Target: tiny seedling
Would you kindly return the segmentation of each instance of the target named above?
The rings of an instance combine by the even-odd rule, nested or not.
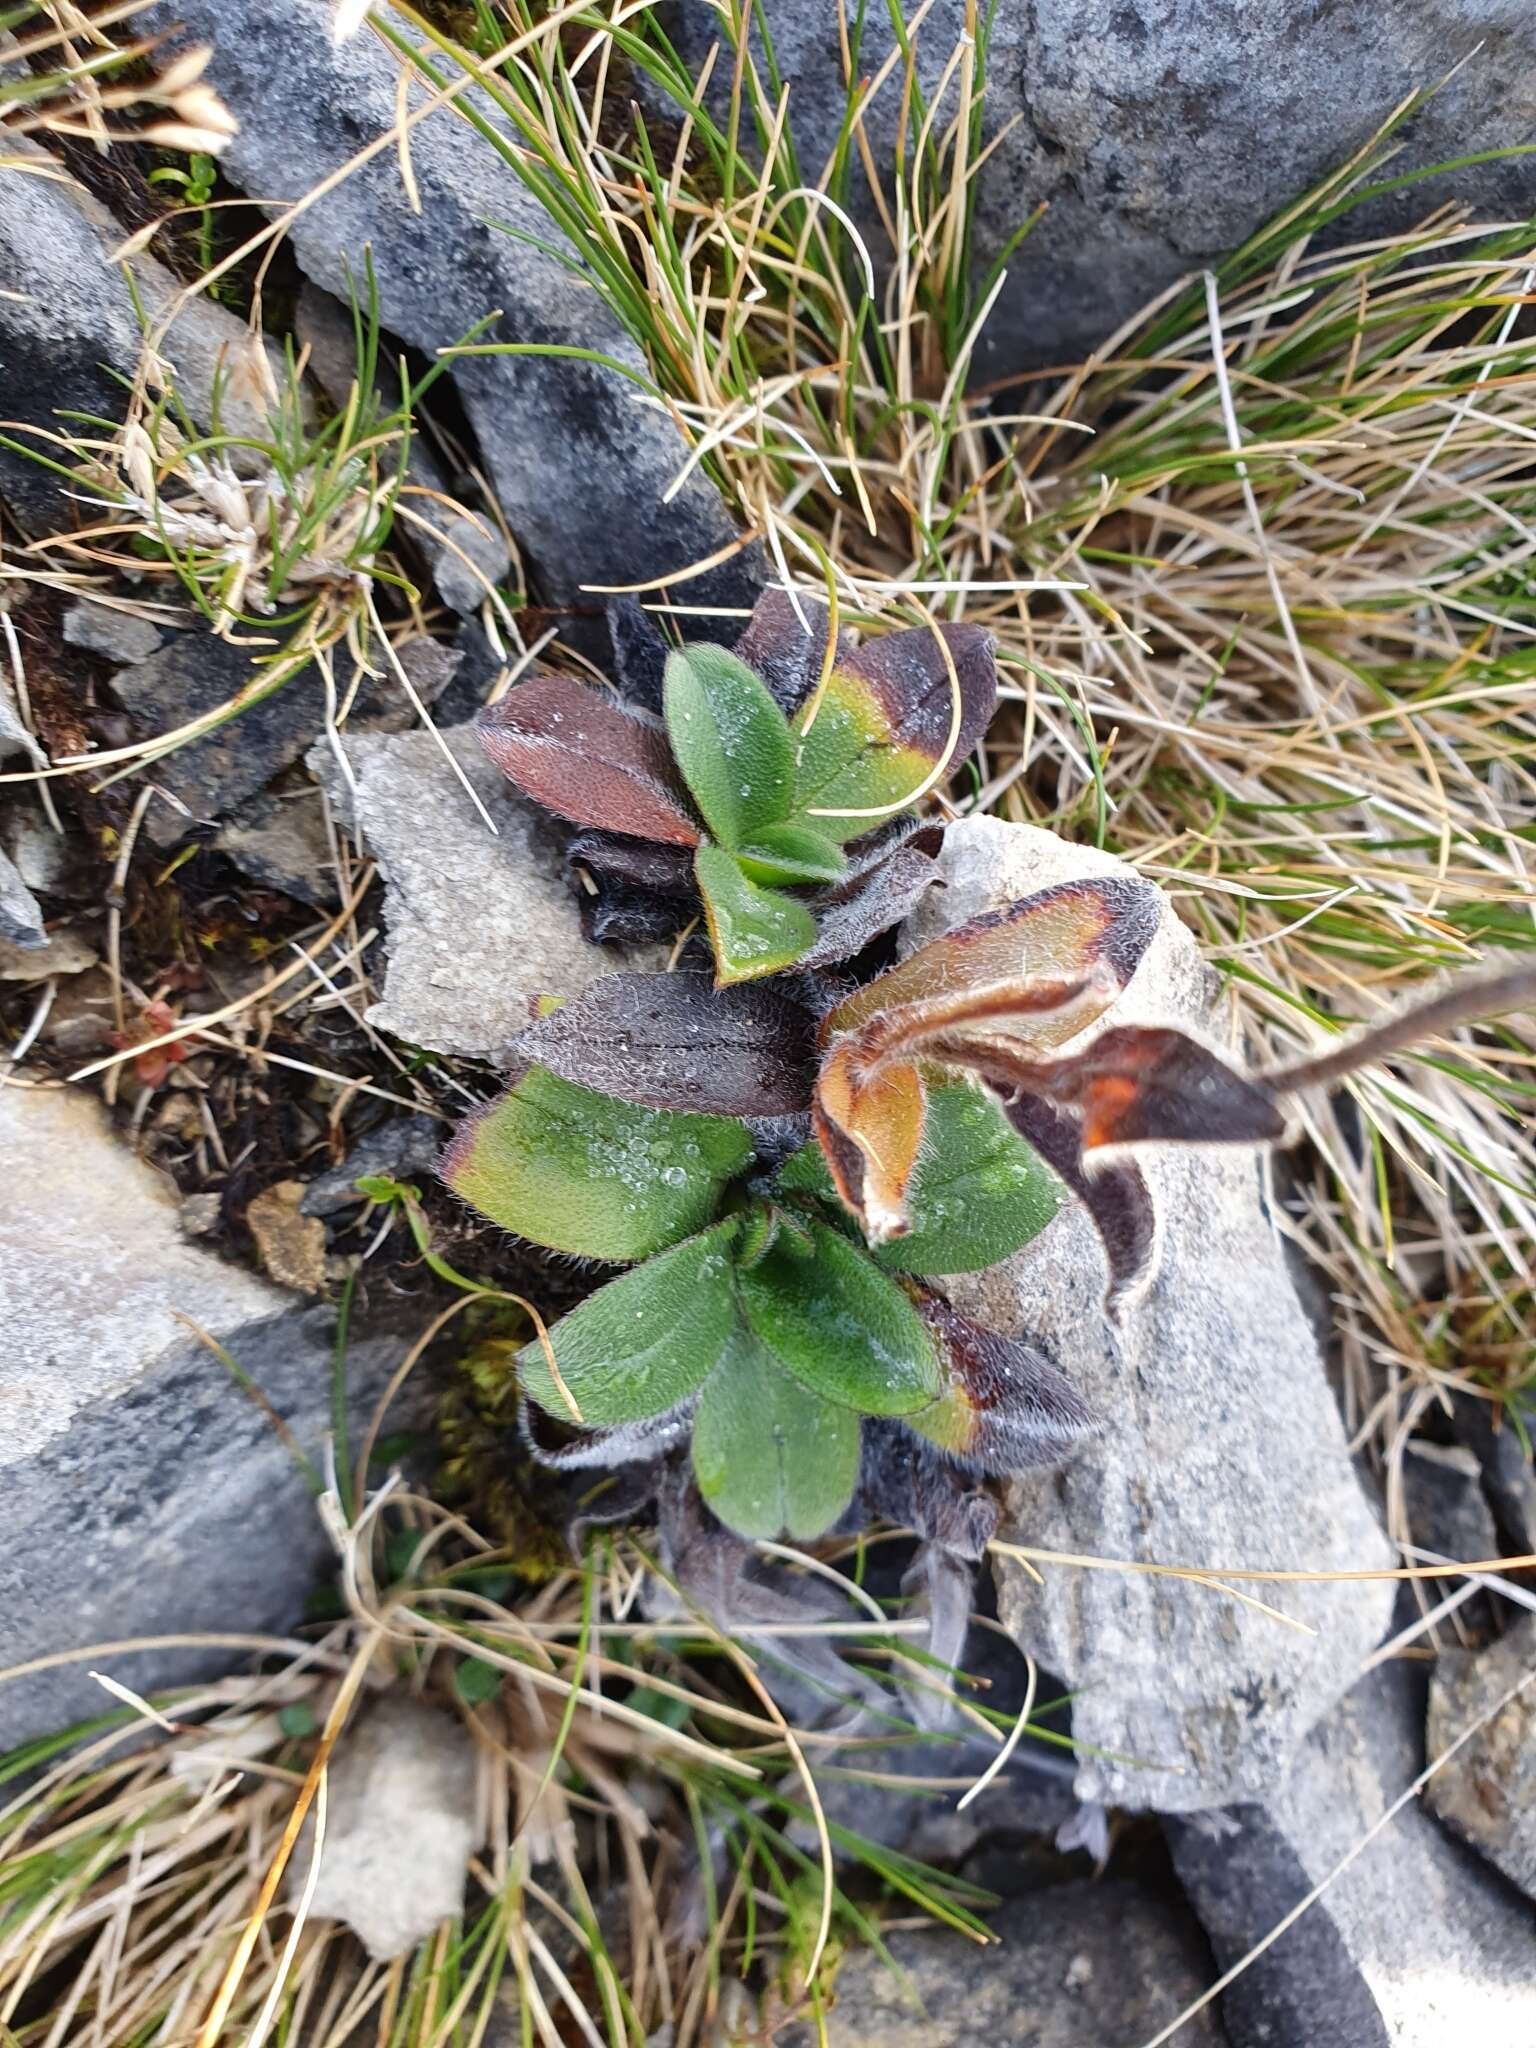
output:
[[[1270,1144],[1284,1136],[1283,1099],[1448,1027],[1536,997],[1536,967],[1460,984],[1309,1061],[1255,1075],[1176,1028],[1114,1024],[1111,1013],[1158,927],[1156,891],[1129,876],[1062,884],[961,925],[839,1003],[821,1020],[770,987],[714,987],[705,973],[611,977],[540,1019],[518,1042],[526,1066],[506,1094],[463,1125],[443,1162],[447,1184],[502,1227],[573,1257],[630,1264],[520,1354],[522,1384],[535,1409],[588,1432],[544,1457],[572,1468],[652,1461],[689,1443],[697,1488],[721,1520],[743,1536],[813,1538],[831,1528],[854,1502],[891,1512],[951,1553],[979,1555],[992,1527],[975,1482],[1059,1459],[1093,1426],[1080,1398],[1037,1352],[961,1316],[932,1283],[1006,1258],[1047,1226],[1069,1191],[1085,1201],[1106,1246],[1110,1314],[1119,1315],[1154,1272],[1157,1220],[1148,1184],[1125,1150],[1150,1141]],[[810,1111],[811,1143],[785,1145],[783,1120]]]
[[[852,648],[830,631],[825,609],[775,589],[763,596],[734,651],[705,643],[669,650],[637,605],[614,610],[611,626],[621,703],[567,676],[534,676],[481,715],[480,735],[493,760],[523,792],[582,830],[570,857],[597,893],[587,929],[598,938],[673,935],[686,920],[678,903],[701,903],[721,985],[762,979],[794,966],[824,967],[846,960],[900,920],[937,873],[931,857],[941,828],[900,816],[970,750],[992,716],[997,682],[990,635],[964,623],[904,629]]]

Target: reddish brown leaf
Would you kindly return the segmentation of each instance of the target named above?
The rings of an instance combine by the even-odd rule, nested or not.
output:
[[[920,1151],[926,1112],[926,1091],[917,1067],[890,1061],[869,1074],[861,1070],[856,1043],[850,1039],[838,1044],[823,1062],[813,1104],[813,1123],[839,1195],[874,1244],[905,1234],[909,1227],[906,1196]]]
[[[961,708],[959,731],[950,758],[957,768],[985,733],[996,705],[996,673],[992,634],[978,625],[946,622],[931,631],[927,626],[904,629],[867,640],[849,654],[839,654],[837,669],[863,678],[890,729],[892,744],[937,762],[946,747],[952,722],[954,690],[940,638],[947,649],[959,685]]]
[[[743,1117],[789,1116],[809,1107],[814,1071],[814,1027],[806,1011],[769,989],[747,983],[717,990],[709,973],[680,971],[661,975],[618,974],[606,977],[529,1028],[516,1042],[517,1055],[548,1068],[564,1079],[645,1107]]]
[[[664,733],[569,677],[539,676],[517,687],[477,720],[479,735],[491,759],[525,794],[567,820],[679,846],[697,845],[701,835],[676,777]]]
[[[1009,1070],[1017,1086],[1074,1108],[1082,1118],[1082,1150],[1153,1141],[1265,1144],[1279,1140],[1286,1122],[1263,1083],[1247,1078],[1210,1049],[1180,1031],[1167,1027],[1126,1026],[1105,1030],[1081,1053],[1038,1064],[1019,1062]]]
[[[876,1018],[890,1019],[900,1041],[965,1020],[975,1000],[989,1000],[989,1028],[1045,1051],[1061,1044],[1106,1010],[1130,979],[1156,929],[1159,912],[1155,890],[1136,879],[1116,876],[1063,883],[973,919],[920,949],[907,960],[858,991],[826,1021],[828,1034],[855,1029]],[[1076,991],[1064,1005],[1042,1004],[1030,993],[1052,985]],[[1005,1001],[1016,991],[1019,1015],[1009,1018]]]

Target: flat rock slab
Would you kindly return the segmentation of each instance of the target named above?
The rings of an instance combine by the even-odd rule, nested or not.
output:
[[[445,1053],[501,1059],[510,1041],[532,1021],[531,1001],[542,994],[574,996],[596,979],[625,967],[660,967],[661,949],[627,953],[590,944],[581,934],[578,907],[563,876],[559,841],[545,815],[518,795],[487,757],[471,726],[452,729],[444,737],[497,827],[491,833],[429,732],[364,737],[344,742],[355,791],[326,747],[315,747],[307,758],[343,821],[361,837],[386,882],[387,961],[382,999],[368,1011],[369,1023],[411,1044]]]
[[[132,1637],[214,1631],[239,1634],[291,1627],[330,1552],[304,1480],[259,1408],[177,1316],[190,1317],[228,1350],[312,1453],[328,1427],[332,1312],[296,1309],[293,1296],[189,1243],[178,1226],[179,1203],[171,1184],[121,1145],[97,1100],[82,1093],[0,1088],[0,1275],[0,1665]],[[0,1748],[111,1708],[87,1673],[87,1662],[144,1691],[230,1667],[243,1655],[236,1646],[160,1647],[148,1652],[105,1654],[0,1686]],[[404,1344],[380,1340],[351,1348],[348,1380],[359,1402],[378,1392]]]
[[[384,327],[431,359],[491,313],[499,316],[479,339],[587,349],[644,372],[638,350],[579,269],[581,250],[549,255],[518,235],[561,248],[563,233],[496,149],[449,108],[439,108],[409,131],[417,210],[406,192],[392,132],[400,113],[396,57],[368,28],[337,49],[329,0],[175,0],[145,17],[152,27],[180,26],[214,47],[208,78],[241,122],[220,164],[244,190],[276,205],[294,201],[335,177],[330,189],[293,219],[285,239],[307,276],[344,301],[361,279],[362,251],[371,250]],[[452,372],[506,518],[556,603],[578,598],[583,583],[633,583],[680,570],[728,545],[735,531],[713,486],[697,474],[669,504],[661,497],[688,453],[669,417],[644,406],[628,377],[605,364],[564,357],[462,357]],[[688,586],[699,602],[730,602],[747,588],[740,562]],[[425,104],[428,87],[417,77],[404,104],[413,113]],[[506,134],[490,100],[473,100],[476,115]],[[377,144],[371,159],[335,178],[361,151]]]
[[[1181,1904],[1155,1897],[1134,1883],[1070,1884],[1015,1900],[988,1918],[1000,1945],[980,1950],[964,1936],[946,1929],[893,1934],[888,1945],[901,1974],[868,1948],[855,1948],[839,1967],[825,2037],[831,2048],[1094,2048],[1137,2048],[1203,1992],[1214,1974],[1200,1928]],[[1213,2007],[1189,2020],[1177,2037],[1179,2048],[1224,2048],[1225,2038]],[[816,2029],[798,2023],[775,2036],[775,2048],[812,2048]]]
[[[256,798],[274,776],[297,759],[326,727],[327,705],[323,677],[312,662],[223,724],[184,744],[152,764],[152,779],[173,800],[151,803],[143,828],[156,845],[174,846],[196,827],[225,816]],[[157,737],[221,709],[262,677],[249,648],[201,631],[174,635],[147,658],[116,670],[113,689],[145,737]],[[345,731],[397,730],[413,722],[417,714],[403,685],[381,654],[379,678],[363,677],[355,694]],[[415,638],[399,649],[400,662],[420,701],[430,706],[449,684],[461,660],[453,650],[429,638]],[[338,701],[349,696],[356,671],[343,652],[334,665]]]
[[[1117,1335],[1103,1316],[1103,1253],[1084,1212],[1071,1204],[1020,1254],[985,1273],[949,1283],[955,1302],[987,1323],[1041,1344],[1103,1419],[1104,1431],[1063,1468],[1010,1482],[1006,1516],[1017,1541],[1046,1550],[1201,1568],[1360,1569],[1396,1561],[1352,1468],[1315,1337],[1287,1271],[1285,1251],[1266,1208],[1258,1159],[1249,1149],[1153,1147],[1138,1154],[1165,1219],[1161,1271]],[[1022,1645],[1074,1690],[1074,1734],[1086,1746],[1128,1761],[1082,1756],[1078,1794],[1107,1804],[1178,1812],[1256,1795],[1277,1781],[1305,1733],[1347,1686],[1390,1619],[1393,1587],[1374,1583],[1256,1589],[1318,1633],[1301,1634],[1213,1589],[1149,1575],[1046,1565],[1043,1588],[1008,1560],[998,1560],[1000,1615]],[[981,817],[950,827],[941,861],[948,887],[930,894],[911,922],[913,944],[982,911],[1074,876],[1127,872],[1114,858],[1029,828]],[[1169,903],[1156,937],[1111,1018],[1217,1028],[1214,979]]]
[[[1437,1661],[1431,1681],[1427,1739],[1431,1754],[1440,1754],[1466,1726],[1488,1715],[1485,1724],[1432,1780],[1426,1796],[1443,1821],[1532,1898],[1536,1900],[1536,1615],[1530,1615],[1491,1647],[1477,1653],[1447,1652]]]
[[[1390,1661],[1367,1676],[1308,1738],[1271,1801],[1166,1823],[1178,1874],[1225,1970],[1239,1962],[1320,1884],[1322,1896],[1222,1994],[1223,2016],[1233,2048],[1528,2048],[1536,2039],[1536,1919],[1523,1901],[1447,1834],[1417,1798],[1409,1801],[1338,1875],[1334,1875],[1424,1766],[1424,1674],[1420,1667]]]

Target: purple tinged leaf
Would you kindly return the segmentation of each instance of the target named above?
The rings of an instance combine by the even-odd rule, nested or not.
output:
[[[867,1417],[863,1424],[859,1503],[865,1514],[911,1529],[924,1543],[934,1543],[972,1563],[979,1561],[998,1524],[998,1505],[937,1446],[911,1432],[910,1423]]]
[[[811,630],[801,621],[788,594],[780,587],[770,587],[759,597],[751,618],[735,646],[734,653],[761,678],[784,713],[792,717],[820,678],[827,642],[828,613],[826,604],[801,592],[799,601]]]
[[[1153,1141],[1268,1144],[1284,1136],[1285,1120],[1262,1081],[1250,1079],[1196,1039],[1172,1027],[1124,1026],[1103,1030],[1082,1052],[1040,1063],[1037,1070],[1022,1062],[1010,1078],[1020,1087],[1076,1109],[1082,1118],[1082,1146],[1085,1153],[1101,1147]]]
[[[708,973],[682,971],[659,975],[612,975],[599,981],[522,1034],[516,1051],[571,1081],[649,1108],[694,1111],[738,1117],[791,1115],[809,1108],[814,1074],[814,1026],[807,1012],[767,988],[745,983],[716,990]]]
[[[940,869],[933,859],[914,844],[900,847],[869,869],[851,886],[845,883],[810,902],[817,925],[817,939],[799,964],[807,968],[831,966],[854,957],[876,938],[902,921],[927,889],[941,882]]]
[[[574,835],[566,850],[569,865],[586,869],[595,879],[610,878],[652,892],[688,900],[694,893],[692,852],[682,846],[662,844],[592,827]]]
[[[998,1477],[1059,1463],[1098,1428],[1088,1407],[1066,1379],[1041,1353],[1021,1340],[994,1333],[960,1312],[939,1295],[925,1291],[917,1305],[948,1374],[949,1386],[930,1407],[905,1418],[908,1425],[968,1471]]]
[[[571,678],[542,675],[518,686],[480,715],[476,728],[490,758],[523,792],[555,814],[577,824],[601,827],[678,846],[696,846],[701,835],[677,778],[664,732]]]
[[[863,678],[890,727],[893,743],[937,762],[945,748],[954,709],[949,666],[933,632],[927,626],[905,629],[867,640],[849,655],[839,657],[838,670]],[[961,699],[960,727],[950,759],[957,768],[984,734],[995,710],[997,686],[993,636],[983,626],[946,622],[937,628],[953,662]]]
[[[633,596],[621,596],[610,601],[606,616],[616,682],[623,697],[629,703],[659,716],[662,710],[664,670],[670,646],[654,621]]]
[[[1075,1121],[1039,1098],[1021,1094],[1003,1107],[1014,1128],[1049,1164],[1084,1205],[1103,1245],[1108,1272],[1105,1308],[1116,1323],[1153,1277],[1158,1262],[1159,1224],[1152,1194],[1138,1165],[1129,1157],[1096,1164],[1090,1172],[1083,1163],[1080,1131]]]

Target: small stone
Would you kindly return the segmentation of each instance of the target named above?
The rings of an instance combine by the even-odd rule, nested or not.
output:
[[[487,588],[503,585],[512,563],[506,543],[488,519],[472,520],[460,514],[445,515],[440,507],[431,521],[443,539],[435,548],[434,580],[438,593],[452,609],[467,616],[476,613],[487,596]]]
[[[300,1206],[304,1215],[324,1218],[366,1201],[355,1185],[359,1178],[378,1175],[399,1178],[430,1173],[447,1139],[448,1127],[429,1115],[395,1117],[363,1136],[341,1164],[307,1184]]]
[[[216,1193],[201,1193],[184,1197],[178,1210],[177,1223],[183,1236],[194,1239],[205,1237],[215,1232],[220,1225],[222,1210],[221,1198]]]
[[[1415,1549],[1438,1558],[1470,1562],[1497,1556],[1501,1546],[1483,1485],[1479,1461],[1468,1448],[1412,1438],[1403,1448],[1400,1472],[1408,1541]],[[1452,1615],[1436,1623],[1419,1641],[1430,1646],[1480,1644],[1491,1634],[1491,1606],[1487,1594],[1476,1593]],[[1401,1585],[1393,1621],[1398,1629],[1407,1627],[1454,1587],[1444,1581]]]
[[[461,1721],[409,1697],[390,1697],[364,1710],[338,1741],[328,1773],[326,1824],[310,1911],[316,1918],[342,1921],[354,1931],[376,1961],[387,1962],[404,1955],[462,1910],[468,1863],[476,1847],[474,1739]],[[296,1850],[288,1888],[291,1902],[304,1895],[313,1854],[314,1826],[310,1821]]]
[[[47,945],[41,907],[25,883],[10,856],[0,850],[0,940],[12,947],[34,951]]]
[[[0,979],[27,983],[80,973],[96,965],[99,956],[80,935],[71,929],[65,929],[44,939],[40,946],[24,947],[0,940]]]
[[[221,829],[212,844],[257,884],[317,906],[334,905],[338,900],[336,877],[318,791],[311,788],[294,793],[264,794]]]
[[[1536,1901],[1536,1615],[1528,1615],[1495,1644],[1476,1653],[1442,1652],[1431,1677],[1427,1745],[1430,1755],[1437,1755],[1525,1678],[1530,1682],[1501,1707],[1431,1780],[1426,1797],[1440,1818],[1531,1898]]]
[[[1493,1400],[1467,1394],[1453,1396],[1453,1425],[1459,1439],[1478,1457],[1488,1502],[1505,1540],[1501,1547],[1513,1554],[1536,1553],[1536,1472],[1519,1434]]]
[[[1098,1884],[1076,1883],[1028,1893],[986,1916],[999,1944],[981,1949],[948,1929],[891,1933],[887,1942],[897,1968],[866,1947],[853,1948],[838,1968],[824,2039],[830,2048],[960,2048],[966,2043],[1018,2044],[1018,2048],[1138,2048],[1198,1997],[1214,1975],[1201,1931],[1181,1900],[1156,1896],[1136,1883],[1117,1880]],[[1207,2006],[1178,2032],[1178,2048],[1225,2048],[1218,2016]],[[816,2028],[798,2021],[776,2033],[775,2048],[813,2048]]]
[[[245,1214],[266,1271],[274,1281],[303,1293],[318,1294],[324,1292],[326,1233],[322,1221],[302,1214],[299,1207],[305,1184],[292,1180],[276,1183],[251,1200]]]
[[[471,727],[452,728],[443,736],[497,828],[491,833],[430,733],[365,736],[344,743],[356,787],[354,795],[327,746],[315,746],[307,757],[339,817],[352,822],[386,882],[387,959],[382,999],[368,1010],[368,1021],[398,1039],[439,1052],[497,1059],[532,1019],[531,999],[543,994],[576,995],[599,976],[628,967],[660,968],[666,956],[658,947],[627,953],[590,944],[581,934],[578,907],[562,877],[558,842],[542,812],[520,796],[490,762]]]
[[[145,660],[159,648],[164,637],[162,630],[139,614],[85,599],[65,611],[62,624],[63,637],[70,644],[123,665]]]
[[[1283,1243],[1267,1210],[1258,1156],[1245,1147],[1144,1147],[1138,1158],[1162,1210],[1164,1238],[1160,1272],[1117,1333],[1104,1317],[1104,1255],[1083,1209],[1070,1202],[1037,1238],[1001,1266],[947,1284],[958,1305],[988,1325],[1039,1343],[1103,1420],[1104,1430],[1061,1468],[1009,1482],[1006,1516],[1025,1542],[1046,1551],[1188,1566],[1355,1570],[1396,1561],[1353,1468],[1317,1341],[1290,1277]],[[1319,1631],[1308,1636],[1208,1589],[1163,1577],[1047,1564],[1042,1586],[1005,1558],[998,1559],[999,1615],[1022,1646],[1073,1690],[1079,1797],[1088,1802],[1175,1812],[1259,1796],[1279,1779],[1309,1727],[1335,1702],[1389,1623],[1394,1588],[1374,1582],[1284,1586],[1275,1602]],[[947,887],[930,893],[908,925],[907,944],[917,944],[979,913],[1075,876],[1129,873],[1115,858],[1026,827],[980,816],[950,826],[940,861]],[[1166,1022],[1221,1036],[1212,976],[1166,898],[1157,934],[1106,1023]]]

